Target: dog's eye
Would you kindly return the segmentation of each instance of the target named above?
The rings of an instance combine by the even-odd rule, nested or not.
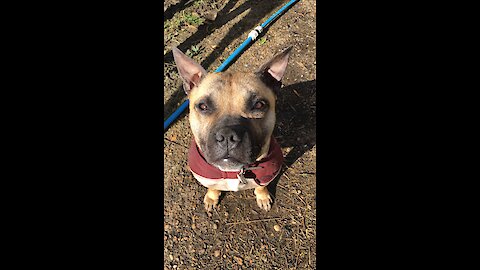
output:
[[[266,103],[263,101],[257,101],[254,105],[254,107],[253,108],[257,110],[263,109],[265,107]]]
[[[208,110],[208,106],[204,103],[200,103],[199,105],[198,103],[198,107],[201,111],[205,111]]]

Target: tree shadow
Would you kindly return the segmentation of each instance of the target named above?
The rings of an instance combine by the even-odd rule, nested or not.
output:
[[[193,0],[180,0],[179,2],[175,4],[168,7],[167,10],[164,11],[164,22],[167,20],[171,19],[174,15],[176,13],[191,6],[194,2]]]
[[[206,23],[199,26],[197,31],[176,47],[184,52],[192,46],[198,43],[218,29],[244,12],[248,10],[248,13],[238,22],[234,24],[225,36],[218,43],[218,47],[210,54],[206,56],[200,64],[207,70],[228,46],[235,40],[242,35],[248,37],[244,34],[251,31],[257,26],[261,24],[260,20],[266,15],[280,6],[285,3],[285,0],[275,0],[271,1],[255,0],[248,0],[233,10],[231,10],[235,5],[237,1],[231,0],[218,12],[215,20]],[[185,98],[185,94],[182,85],[180,84],[164,105],[164,120],[169,116],[177,109],[177,105]],[[164,62],[174,64],[171,50],[164,57]]]
[[[274,136],[282,148],[288,147],[292,148],[285,157],[284,164],[279,175],[267,186],[269,191],[275,198],[277,184],[282,175],[305,153],[313,148],[316,144],[316,80],[312,80],[293,84],[286,86],[279,91],[277,102],[277,118],[276,127],[274,131]]]

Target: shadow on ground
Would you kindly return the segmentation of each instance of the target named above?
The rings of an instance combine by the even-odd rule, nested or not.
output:
[[[177,3],[168,7],[164,12],[164,19],[163,17],[164,22],[172,18],[174,15],[176,13],[187,8],[193,4],[193,1],[189,0],[182,0]]]
[[[276,187],[281,176],[305,153],[310,150],[316,145],[316,80],[312,80],[298,83],[286,86],[280,90],[277,102],[277,123],[274,135],[282,148],[292,148],[285,157],[284,166],[278,177],[268,185],[269,190],[275,198],[276,192]],[[304,172],[314,174],[316,172]]]

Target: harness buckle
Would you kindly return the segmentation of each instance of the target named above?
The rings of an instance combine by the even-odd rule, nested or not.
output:
[[[242,184],[247,184],[247,178],[246,180],[245,175],[246,171],[251,170],[257,169],[261,169],[263,167],[258,166],[256,167],[242,167],[237,177]]]

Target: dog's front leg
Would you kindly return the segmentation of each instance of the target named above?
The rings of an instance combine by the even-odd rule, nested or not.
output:
[[[257,205],[262,209],[266,210],[264,211],[269,211],[271,208],[272,199],[271,198],[268,190],[266,186],[262,186],[255,188],[254,193],[256,196]]]
[[[204,198],[204,202],[206,211],[209,212],[213,210],[213,207],[216,207],[217,203],[218,205],[219,198],[221,194],[221,191],[215,189],[209,188]]]

